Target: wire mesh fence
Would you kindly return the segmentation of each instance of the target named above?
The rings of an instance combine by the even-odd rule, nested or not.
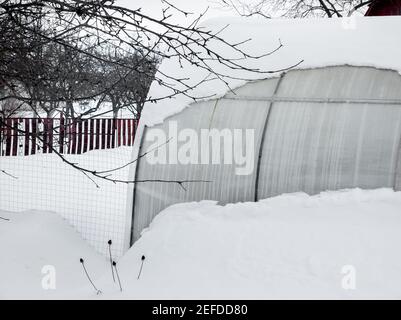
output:
[[[122,255],[128,245],[129,231],[127,227],[127,211],[131,205],[129,197],[133,185],[122,183],[115,183],[95,176],[91,176],[73,167],[70,163],[91,171],[101,172],[111,170],[107,177],[111,180],[128,180],[130,167],[124,165],[132,160],[132,151],[138,120],[134,119],[90,119],[80,121],[62,118],[54,119],[44,118],[40,119],[30,118],[10,118],[2,121],[0,128],[0,210],[17,212],[29,210],[50,211],[61,215],[100,253],[107,254],[107,241],[112,238],[114,254],[118,257]]]

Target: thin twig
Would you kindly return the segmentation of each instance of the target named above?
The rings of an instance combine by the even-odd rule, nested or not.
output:
[[[2,173],[14,179],[18,179],[19,178],[9,173],[4,170],[1,170]]]
[[[110,240],[108,241],[109,257],[110,265],[112,273],[113,282],[115,282],[115,279],[113,267],[113,261],[112,257],[111,248],[112,240]]]
[[[113,268],[114,267],[118,281],[119,286],[120,288],[121,293],[122,291],[122,287],[119,275],[117,268],[117,264],[114,260],[112,263]]]
[[[139,279],[141,274],[145,259],[145,258],[144,254],[141,258],[141,264],[137,279],[138,281]]]
[[[101,294],[102,292],[98,289],[97,288],[91,279],[88,273],[84,264],[84,258],[83,260],[81,257],[80,262],[82,265],[85,273],[88,279],[95,290],[97,295]]]

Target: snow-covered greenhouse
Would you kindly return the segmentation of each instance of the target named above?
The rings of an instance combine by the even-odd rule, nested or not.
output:
[[[70,161],[92,166],[96,170],[106,170],[113,166],[123,168],[113,173],[117,179],[142,181],[135,184],[113,184],[99,180],[97,188],[81,173],[64,164],[53,154],[29,156],[25,159],[1,157],[2,169],[18,173],[19,180],[1,175],[0,209],[14,211],[33,209],[55,211],[68,220],[96,250],[107,255],[107,240],[112,238],[115,255],[120,257],[136,241],[158,213],[174,203],[216,199],[221,204],[259,200],[284,193],[303,191],[312,195],[322,191],[357,187],[370,189],[383,187],[401,190],[401,75],[400,17],[362,17],[337,19],[271,20],[238,18],[209,20],[204,27],[222,31],[218,35],[233,44],[249,39],[240,45],[259,58],[242,61],[251,70],[262,70],[258,72],[230,69],[214,60],[210,64],[216,74],[225,75],[224,80],[211,78],[207,71],[186,61],[167,59],[161,63],[158,74],[185,80],[185,85],[166,86],[154,81],[148,96],[154,103],[145,104],[136,134],[134,147],[122,147],[109,150],[94,150],[83,155],[70,155]],[[236,53],[216,45],[214,50],[234,59]],[[187,181],[182,183],[165,183],[165,181]],[[213,148],[213,144],[221,143],[221,148]],[[211,131],[216,139],[209,139]]]
[[[283,69],[302,60],[300,65],[288,71],[275,73],[268,77],[245,82],[237,79],[242,75],[233,75],[228,88],[217,80],[205,83],[195,89],[198,97],[214,94],[215,98],[193,103],[184,95],[148,107],[144,116],[152,126],[142,126],[142,139],[138,139],[139,149],[145,152],[162,143],[163,132],[168,142],[157,160],[149,161],[144,157],[139,159],[136,171],[136,180],[197,180],[184,186],[150,182],[137,184],[134,189],[133,206],[132,241],[138,240],[141,232],[160,211],[173,204],[206,199],[217,200],[222,204],[234,202],[255,201],[284,193],[303,191],[311,195],[323,191],[357,187],[370,189],[384,187],[401,190],[401,75],[400,33],[401,18],[376,18],[293,21],[250,22],[246,20],[214,21],[210,24],[217,29],[227,23],[230,31],[225,34],[232,39],[240,37],[253,39],[248,48],[259,54],[264,46],[272,47],[280,38],[284,46],[275,53],[255,62],[258,68]],[[203,151],[213,156],[213,146],[201,139],[204,129],[216,131],[227,146],[238,143],[232,139],[238,129],[243,133],[239,148],[241,161],[228,160],[221,147],[214,163],[212,159],[201,160]],[[191,76],[195,84],[203,76],[191,66],[177,68],[177,62],[166,61],[161,67],[170,71],[178,69],[177,77]],[[154,83],[150,93],[156,97],[166,94],[165,89]],[[184,161],[169,158],[169,153],[175,153],[182,148]],[[248,129],[252,130],[253,144],[245,137]],[[162,123],[154,124],[157,117],[166,118]],[[177,134],[191,128],[193,132]],[[191,146],[198,150],[191,154]],[[248,159],[243,153],[253,155]]]
[[[168,206],[176,203],[208,199],[219,200],[221,204],[243,201],[256,201],[285,193],[303,191],[309,194],[315,194],[323,191],[357,187],[371,189],[382,187],[401,189],[400,139],[401,131],[401,77],[397,72],[366,67],[338,66],[313,69],[289,71],[279,77],[247,84],[217,99],[195,104],[155,127],[164,131],[167,137],[173,135],[172,130],[194,129],[201,136],[201,130],[207,128],[222,130],[229,128],[254,130],[254,145],[239,148],[253,155],[251,164],[246,164],[250,170],[242,175],[236,174],[239,163],[223,164],[169,163],[155,164],[140,158],[137,175],[138,180],[183,180],[188,179],[201,181],[187,184],[185,189],[177,185],[168,185],[155,182],[139,184],[135,187],[134,206],[134,240],[138,239],[143,228],[147,227],[155,215]],[[146,132],[141,148],[149,149],[149,143],[146,139]],[[177,123],[177,128],[172,127],[171,123]]]

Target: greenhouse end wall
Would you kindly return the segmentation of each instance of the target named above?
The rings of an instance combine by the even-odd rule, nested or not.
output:
[[[146,129],[141,141],[141,155],[154,146],[148,138],[157,130],[166,134],[166,163],[151,164],[145,156],[138,159],[136,180],[165,180],[169,181],[198,180],[184,184],[159,182],[138,182],[134,188],[132,220],[133,228],[132,241],[138,240],[141,232],[160,211],[173,204],[190,201],[217,200],[221,204],[245,201],[254,201],[284,193],[300,191],[313,194],[323,191],[357,187],[370,189],[384,187],[401,190],[400,138],[401,134],[401,77],[397,72],[368,67],[336,66],[324,68],[289,71],[280,77],[252,82],[230,92],[221,98],[192,104],[180,113],[166,119],[164,123]],[[245,175],[236,174],[238,167],[236,163],[222,163],[194,164],[172,163],[167,160],[185,143],[178,140],[172,144],[172,128],[178,132],[190,128],[200,135],[202,130],[253,130],[254,135],[252,173]],[[244,139],[240,150],[246,150]],[[219,155],[222,160],[225,152],[221,150]]]

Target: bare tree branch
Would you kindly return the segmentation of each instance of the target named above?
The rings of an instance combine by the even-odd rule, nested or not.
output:
[[[4,170],[1,170],[2,173],[14,179],[18,179],[19,178],[9,173]]]
[[[308,17],[327,17],[331,18],[334,16],[338,17],[349,16],[358,12],[362,12],[366,11],[368,5],[374,1],[372,0],[363,1],[365,0],[215,0],[215,3],[221,8],[225,10],[231,10],[241,16],[248,17],[258,15],[266,18],[277,17],[305,18]]]

